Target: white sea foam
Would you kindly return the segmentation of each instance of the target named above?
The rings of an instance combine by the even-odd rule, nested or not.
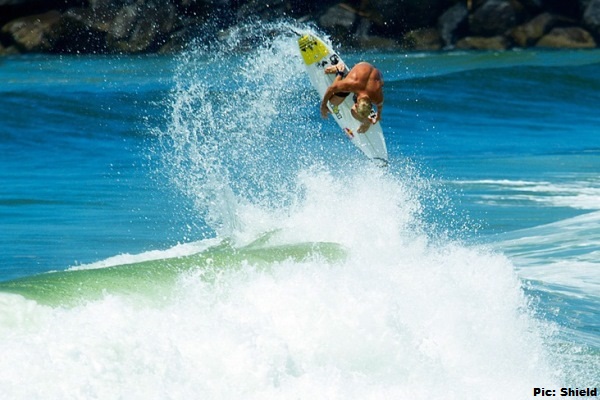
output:
[[[256,210],[241,210],[239,219],[251,218],[253,230],[262,223],[262,229],[280,228],[274,242],[335,241],[349,249],[346,261],[331,264],[317,258],[302,262],[284,261],[265,273],[247,265],[241,270],[224,271],[213,284],[202,281],[197,274],[182,276],[176,297],[160,306],[142,306],[114,296],[72,309],[48,308],[10,296],[1,296],[0,363],[2,393],[12,399],[106,398],[153,399],[175,398],[246,399],[285,398],[376,399],[528,399],[534,386],[559,385],[560,377],[555,375],[543,341],[549,328],[532,317],[509,260],[484,249],[432,241],[419,225],[419,205],[410,185],[387,173],[353,173],[341,178],[321,169],[299,173],[297,192],[302,194],[287,211],[262,209],[262,222],[255,221]]]
[[[496,246],[511,255],[516,262],[519,274],[525,278],[554,284],[574,289],[585,295],[596,296],[600,293],[600,268],[598,258],[600,251],[600,212],[593,212],[550,224],[523,230],[504,235]]]
[[[588,180],[564,182],[560,183],[545,181],[511,180],[464,180],[448,182],[457,185],[480,186],[487,189],[489,193],[480,196],[481,202],[488,204],[499,204],[515,202],[537,204],[549,207],[565,207],[583,210],[600,210],[600,180]]]

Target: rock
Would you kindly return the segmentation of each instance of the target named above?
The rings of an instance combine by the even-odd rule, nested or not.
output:
[[[0,0],[0,6],[4,6],[6,5],[10,6],[19,5],[34,4],[38,2],[37,0]]]
[[[493,37],[466,37],[457,41],[455,46],[457,49],[468,50],[494,50],[498,51],[505,50],[509,47],[509,43],[505,36],[495,36]]]
[[[368,4],[370,8],[379,12],[382,16],[382,23],[378,27],[377,33],[392,36],[397,36],[413,30],[425,27],[434,27],[440,15],[446,10],[454,4],[456,0],[394,0],[363,0],[354,2],[357,3]]]
[[[380,50],[378,49],[393,50],[398,50],[402,49],[398,42],[392,39],[376,36],[370,35],[370,36],[358,38],[356,44],[358,48],[368,50],[373,49]]]
[[[351,30],[357,19],[357,15],[354,11],[338,4],[327,9],[325,13],[319,18],[319,25],[324,28],[327,29],[335,30],[339,28],[343,28],[349,30]]]
[[[177,20],[175,7],[169,1],[156,6],[151,0],[145,4],[143,0],[133,4],[125,5],[117,9],[109,9],[104,3],[96,2],[94,8],[79,8],[71,9],[64,13],[58,26],[54,31],[54,51],[68,53],[129,53],[156,52],[166,43],[176,29]],[[172,48],[177,47],[174,43]]]
[[[541,37],[548,33],[551,29],[560,25],[568,24],[573,25],[574,21],[558,15],[551,14],[546,12],[538,15],[529,21],[517,27],[510,32],[509,36],[515,43],[518,47],[527,47],[535,45]]]
[[[160,47],[158,51],[159,54],[176,54],[184,50],[187,44],[191,42],[190,33],[189,35],[188,27],[180,31],[173,33],[170,38],[166,40],[165,44]]]
[[[353,9],[346,8],[340,4],[337,4],[327,9],[324,14],[321,15],[318,21],[320,26],[331,35],[332,39],[339,42],[344,46],[351,47],[358,47],[357,39],[354,34],[355,27],[359,18]]]
[[[303,22],[312,21],[342,46],[397,48],[399,37],[404,48],[427,50],[452,47],[460,37],[463,48],[493,48],[511,47],[513,42],[522,47],[532,46],[553,38],[550,34],[554,28],[582,27],[595,38],[595,43],[600,42],[600,0],[357,0],[351,1],[339,0],[164,0],[0,0],[0,27],[5,26],[0,37],[4,53],[13,45],[22,52],[91,53],[144,53],[177,51],[196,38],[209,41],[221,33],[246,22],[249,15],[252,21],[273,21],[283,17]],[[573,31],[567,36],[566,45],[588,45],[588,40],[579,30],[579,38]]]
[[[108,31],[109,35],[109,40],[115,41],[126,40],[136,28],[136,24],[141,17],[142,11],[140,7],[136,4],[124,6],[117,12],[115,17],[112,22]]]
[[[107,33],[111,27],[112,21],[116,14],[116,10],[112,9],[88,8],[71,8],[63,14],[63,22],[68,21],[79,23],[86,30]]]
[[[52,28],[58,24],[61,14],[55,10],[50,12],[19,18],[8,23],[2,28],[2,32],[10,35],[17,46],[27,52],[39,52],[50,51],[53,47],[51,36]]]
[[[54,44],[53,51],[61,53],[107,53],[106,40],[106,35],[110,25],[110,21],[105,14],[99,13],[92,9],[86,8],[74,8],[67,11],[61,16],[59,24],[53,29],[52,36]]]
[[[600,38],[600,0],[591,0],[587,5],[583,14],[583,21],[586,26],[596,35],[596,37]]]
[[[50,11],[56,11],[61,13],[77,4],[85,3],[85,0],[4,0],[0,0],[0,27],[13,20],[33,15],[44,14]]]
[[[292,11],[292,2],[289,0],[250,0],[240,6],[237,11],[237,19],[244,19],[250,16],[257,16],[262,19],[267,20],[278,18]]]
[[[551,13],[558,14],[572,18],[580,18],[582,11],[580,4],[580,0],[544,0],[542,4],[543,4],[544,10]]]
[[[162,45],[158,51],[161,54],[172,54],[180,52],[185,49],[187,45],[191,43],[196,39],[204,37],[215,37],[210,35],[207,35],[205,27],[205,21],[200,18],[191,18],[182,20],[182,26],[181,28],[170,33],[169,36],[164,45]]]
[[[454,43],[457,37],[463,35],[459,35],[460,31],[466,30],[468,19],[468,14],[469,12],[466,4],[462,2],[459,2],[444,12],[438,20],[438,28],[441,38],[443,41],[444,46],[449,47]]]
[[[538,13],[543,7],[544,0],[521,0],[520,2],[526,9],[530,11],[535,11],[533,12]]]
[[[172,4],[167,2],[158,4],[151,2],[146,3],[129,5],[125,6],[118,11],[108,30],[106,39],[108,50],[112,52],[138,53],[151,51],[156,51],[165,44],[169,33],[174,30],[177,20],[176,10]]]
[[[373,6],[370,1],[362,1],[358,8],[352,6],[346,3],[339,3],[326,9],[319,19],[319,25],[324,28],[331,34],[334,39],[347,46],[362,48],[375,48],[379,45],[386,49],[400,49],[399,45],[394,39],[378,35],[376,32],[380,32],[385,25],[383,16]]]
[[[126,5],[135,3],[135,0],[88,0],[89,8],[95,11],[106,11],[111,9],[115,10],[120,8]]]
[[[522,6],[515,2],[510,0],[486,0],[483,4],[472,13],[469,18],[469,28],[472,35],[477,36],[495,36],[504,34],[508,30],[516,26],[521,18],[520,12],[522,11]]]
[[[355,3],[359,3],[365,8],[368,6],[369,13],[375,16],[375,25],[373,28],[373,33],[387,36],[396,37],[396,33],[402,30],[405,31],[419,26],[423,26],[427,24],[412,25],[413,21],[408,20],[405,16],[404,11],[408,6],[406,1],[402,2],[395,0],[363,0],[354,2]]]
[[[410,50],[433,51],[440,50],[444,44],[441,36],[437,29],[429,28],[425,28],[412,31],[403,36],[402,47]]]
[[[554,28],[546,35],[539,40],[536,45],[537,47],[556,48],[592,48],[596,47],[596,43],[590,32],[578,27],[570,27],[566,28]]]
[[[0,44],[0,56],[2,56],[15,55],[20,53],[18,49],[14,46],[4,47]]]

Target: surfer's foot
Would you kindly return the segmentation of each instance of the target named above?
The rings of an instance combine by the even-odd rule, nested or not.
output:
[[[324,69],[325,74],[332,74],[340,72],[342,74],[345,69],[345,65],[341,62],[337,63],[339,64],[333,65],[332,65]]]

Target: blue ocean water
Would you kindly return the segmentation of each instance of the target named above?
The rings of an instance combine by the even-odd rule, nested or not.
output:
[[[317,96],[306,77],[293,34],[273,34],[272,26],[249,26],[210,46],[194,46],[179,56],[19,56],[0,59],[0,350],[0,392],[12,399],[107,398],[270,398],[533,399],[533,388],[600,387],[600,145],[598,121],[600,51],[542,51],[417,53],[341,51],[347,62],[370,61],[382,70],[385,82],[385,106],[382,122],[391,162],[387,170],[375,167],[339,131],[333,121],[320,119]]]

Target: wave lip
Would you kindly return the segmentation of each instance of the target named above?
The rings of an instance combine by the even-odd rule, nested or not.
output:
[[[185,273],[198,272],[203,280],[214,280],[219,271],[241,268],[244,264],[266,269],[274,263],[290,260],[300,261],[314,257],[319,257],[330,261],[342,259],[345,253],[342,247],[333,243],[300,243],[270,246],[266,242],[274,233],[270,233],[250,244],[239,248],[234,247],[229,241],[224,241],[201,252],[188,255],[166,258],[157,258],[157,251],[136,258],[149,258],[143,261],[119,265],[111,265],[100,268],[80,267],[64,271],[51,272],[4,282],[0,282],[0,293],[8,293],[17,294],[45,305],[56,306],[73,306],[87,302],[99,300],[107,296],[114,295],[151,299],[161,302],[171,297],[176,284]]]

